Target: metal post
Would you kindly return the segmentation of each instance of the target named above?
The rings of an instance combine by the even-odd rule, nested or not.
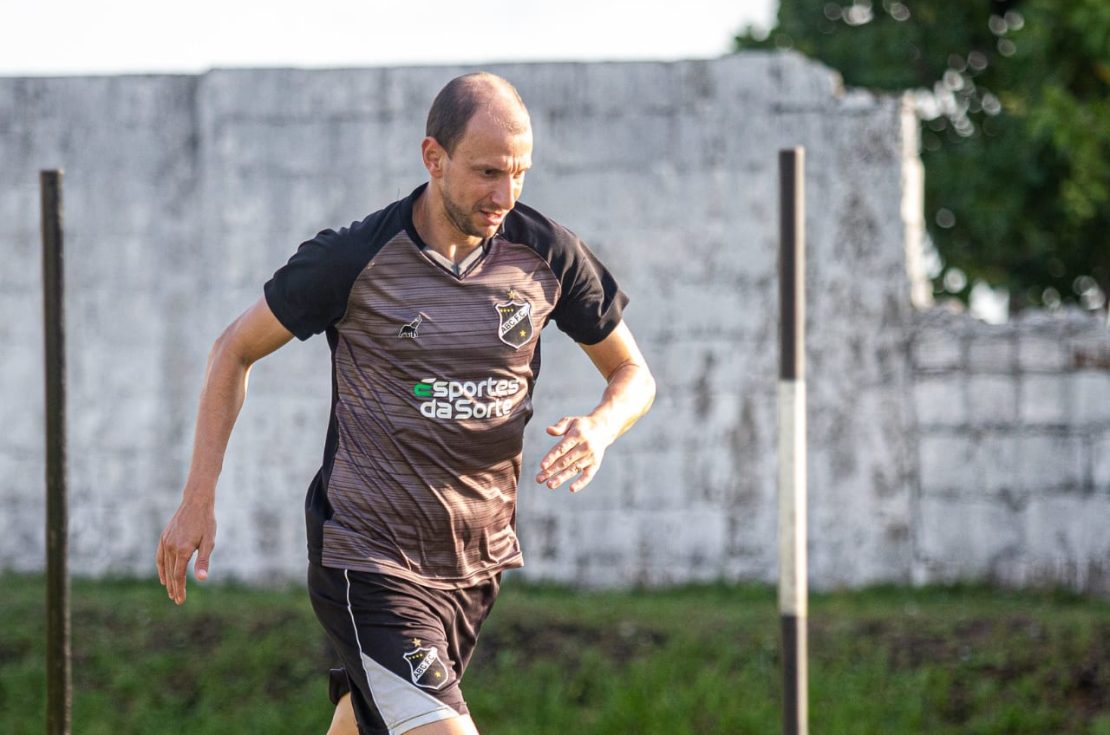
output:
[[[43,251],[46,437],[46,539],[47,575],[47,735],[69,735],[71,723],[71,692],[69,582],[67,564],[68,515],[66,489],[66,416],[64,328],[64,272],[62,214],[62,170],[40,171]]]
[[[783,669],[783,735],[808,735],[807,580],[806,400],[804,350],[805,339],[804,272],[804,148],[779,151],[780,187],[780,323],[779,438],[779,604],[782,635]]]

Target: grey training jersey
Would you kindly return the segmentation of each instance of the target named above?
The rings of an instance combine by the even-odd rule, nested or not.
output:
[[[264,287],[268,305],[283,325],[301,339],[326,332],[332,355],[333,402],[323,462],[309,489],[305,504],[310,558],[326,566],[384,573],[439,588],[457,588],[479,583],[503,569],[523,564],[515,528],[515,503],[524,428],[532,413],[531,396],[540,365],[539,334],[551,319],[576,342],[594,345],[618,325],[627,299],[606,269],[574,234],[521,203],[508,215],[496,235],[457,274],[429,255],[411,223],[412,205],[424,186],[407,197],[340,231],[325,230],[304,244]]]

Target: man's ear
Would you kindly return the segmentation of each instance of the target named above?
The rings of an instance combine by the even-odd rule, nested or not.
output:
[[[443,168],[447,153],[435,138],[429,136],[424,138],[421,145],[422,159],[425,167],[432,178],[438,178],[443,175]]]

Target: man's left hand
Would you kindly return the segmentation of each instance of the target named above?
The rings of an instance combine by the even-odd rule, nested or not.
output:
[[[607,426],[589,416],[563,417],[546,430],[550,435],[563,437],[540,462],[540,471],[536,478],[537,483],[546,483],[549,488],[556,489],[575,475],[579,475],[569,487],[570,492],[577,492],[588,485],[600,467],[606,449],[615,440],[615,433]]]

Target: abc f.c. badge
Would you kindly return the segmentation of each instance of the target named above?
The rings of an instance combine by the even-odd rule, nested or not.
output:
[[[531,320],[532,312],[532,307],[530,303],[519,297],[515,291],[510,291],[510,300],[494,304],[499,318],[498,336],[501,341],[515,349],[519,348],[528,343],[534,333],[533,325]]]
[[[443,687],[449,680],[449,672],[440,657],[437,648],[417,645],[413,650],[403,653],[404,658],[410,665],[412,682],[420,687],[437,690]]]

